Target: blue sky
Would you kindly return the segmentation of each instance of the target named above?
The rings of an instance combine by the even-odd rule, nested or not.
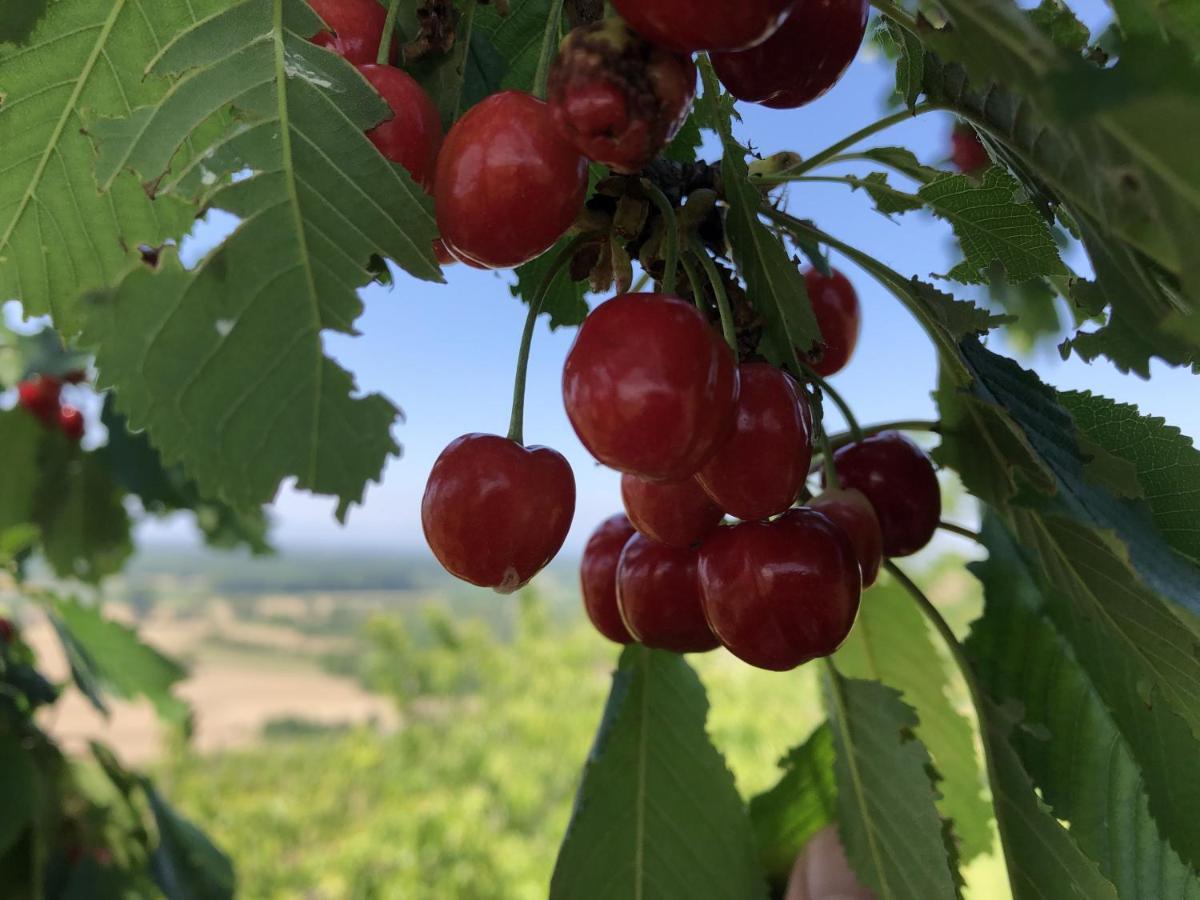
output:
[[[514,364],[526,308],[508,293],[509,275],[452,266],[445,285],[428,285],[399,274],[394,288],[368,287],[359,338],[327,337],[327,349],[357,376],[360,389],[383,392],[405,410],[407,421],[396,429],[405,456],[388,464],[382,484],[370,487],[364,507],[353,509],[346,527],[337,526],[330,502],[284,489],[275,505],[276,537],[283,548],[319,544],[347,548],[423,550],[418,507],[427,475],[440,449],[460,434],[473,431],[504,432],[507,428]],[[863,335],[853,362],[834,380],[864,423],[934,416],[935,355],[925,336],[902,306],[871,279],[834,256],[858,288],[864,311]],[[866,196],[832,184],[793,189],[788,203],[792,212],[815,219],[825,230],[872,253],[905,274],[924,276],[948,270],[953,246],[948,227],[921,214],[890,221],[874,212]],[[891,66],[865,49],[842,81],[824,98],[798,111],[773,111],[743,103],[740,135],[765,154],[789,148],[807,156],[878,118],[892,78]],[[555,447],[566,455],[576,472],[579,505],[567,550],[578,551],[596,523],[620,508],[617,476],[592,462],[572,431],[562,407],[560,373],[575,331],[550,332],[543,322],[534,341],[529,379],[525,429],[527,441]],[[1107,363],[1062,362],[1052,349],[1025,361],[1056,387],[1086,389],[1137,405],[1146,413],[1162,416],[1191,435],[1200,435],[1193,376],[1157,366],[1152,384],[1119,373]],[[927,162],[938,162],[948,155],[950,120],[930,114],[897,127],[863,146],[905,144]],[[145,525],[143,540],[175,542],[192,538],[185,522]],[[1107,19],[1102,0],[1073,3],[1092,27]],[[211,242],[217,227],[205,226],[195,235],[199,244]],[[1069,261],[1085,272],[1086,261],[1076,256]]]

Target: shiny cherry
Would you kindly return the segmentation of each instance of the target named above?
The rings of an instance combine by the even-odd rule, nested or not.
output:
[[[952,133],[952,161],[958,170],[966,174],[976,174],[991,166],[992,160],[975,129],[964,123],[958,123]]]
[[[863,589],[869,587],[876,581],[883,557],[883,538],[878,518],[870,502],[862,492],[852,488],[831,489],[826,490],[808,504],[810,508],[822,513],[845,532],[854,548],[861,569]]]
[[[70,440],[77,441],[82,439],[84,433],[85,425],[83,417],[79,410],[69,405],[63,405],[58,412],[57,424],[62,433]]]
[[[834,453],[835,465],[843,486],[857,489],[865,495],[875,510],[882,531],[884,555],[888,557],[908,556],[924,548],[933,537],[941,516],[940,488],[932,462],[927,454],[908,438],[896,431],[887,431],[842,448]]]
[[[386,9],[376,0],[309,0],[310,5],[329,27],[312,38],[314,43],[330,49],[356,65],[371,64],[376,62],[387,16]],[[390,62],[395,62],[397,42],[393,41],[390,52]]]
[[[566,412],[583,444],[599,461],[615,469],[655,481],[676,481],[691,477],[716,450],[732,430],[738,392],[737,370],[730,350],[693,305],[665,294],[622,294],[601,304],[585,319],[567,356],[562,383]]]
[[[427,188],[432,185],[436,162],[443,138],[440,115],[432,100],[422,87],[407,73],[395,67],[369,64],[357,67],[362,74],[388,104],[394,116],[367,132],[367,136],[385,158],[404,167],[418,184]]]
[[[699,574],[707,619],[723,645],[739,658],[759,668],[785,672],[811,660],[832,654],[851,632],[861,600],[861,576],[854,549],[844,531],[819,512],[805,508],[792,510],[774,521],[745,523],[720,529],[700,549]]]
[[[428,480],[421,507],[423,529],[432,552],[450,573],[471,583],[508,594],[524,585],[558,553],[568,532],[575,509],[575,479],[564,456],[547,447],[526,447],[502,437],[478,433],[465,435],[452,442],[437,459]]]
[[[433,252],[438,263],[442,266],[450,265],[459,261],[450,253],[445,244],[439,237],[433,241]]]
[[[612,0],[616,10],[636,31],[655,44],[680,53],[689,53],[705,50],[731,50],[744,48],[760,43],[776,31],[797,0],[739,0],[733,3],[726,0]]]
[[[861,329],[861,309],[856,291],[846,276],[834,269],[828,279],[814,268],[805,273],[807,290],[823,341],[823,347],[809,361],[818,374],[828,377],[842,370],[851,358],[857,345]]]
[[[720,646],[705,618],[697,574],[697,550],[676,548],[656,542],[636,533],[625,546],[617,568],[617,589],[619,608],[625,625],[634,638],[648,647],[680,653],[704,652]]]
[[[20,406],[47,424],[55,423],[58,415],[62,385],[61,381],[51,376],[37,375],[18,384],[18,401]]]
[[[591,622],[602,635],[612,641],[623,644],[631,643],[633,639],[621,618],[617,600],[616,576],[619,559],[624,546],[635,534],[634,528],[625,514],[617,514],[604,521],[591,536],[585,548],[580,569],[582,594],[586,612]]]
[[[545,103],[520,91],[506,91],[492,95],[472,108],[449,130],[438,158],[434,188],[436,215],[441,237],[454,257],[488,268],[512,268],[539,256],[564,234],[582,210],[587,184],[587,160],[560,135]]]
[[[721,523],[724,513],[709,497],[693,477],[676,482],[651,482],[625,473],[621,482],[622,499],[629,519],[640,533],[658,542],[678,547],[689,547],[701,541]]]
[[[870,7],[868,0],[799,0],[782,26],[766,41],[751,49],[732,53],[714,53],[711,58],[716,73],[729,92],[739,99],[756,102],[772,108],[795,108],[810,102],[828,91],[839,79],[856,55],[864,37]]]
[[[696,478],[707,494],[729,515],[744,520],[765,519],[783,512],[792,506],[807,478],[812,458],[812,415],[807,401],[796,382],[786,372],[764,363],[746,363],[739,366],[740,392],[734,429],[730,436],[700,470]]]

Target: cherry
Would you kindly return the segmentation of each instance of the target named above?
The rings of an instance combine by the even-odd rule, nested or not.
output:
[[[506,91],[492,95],[472,108],[449,130],[438,158],[434,187],[435,207],[440,234],[450,252],[460,260],[488,268],[512,268],[539,256],[564,234],[582,210],[587,186],[587,161],[558,132],[545,103],[520,91]]]
[[[309,0],[309,4],[332,30],[323,30],[312,38],[313,43],[330,49],[355,65],[375,64],[387,18],[386,9],[376,0]],[[393,41],[388,62],[396,62],[396,45]]]
[[[433,252],[440,266],[455,264],[458,260],[450,253],[445,244],[439,237],[433,241]]]
[[[809,361],[814,370],[823,377],[828,377],[842,370],[853,355],[861,330],[861,310],[857,294],[851,282],[840,271],[832,270],[831,277],[826,277],[814,268],[805,273],[807,290],[823,341],[823,349]]]
[[[765,42],[748,50],[731,53],[714,53],[711,58],[716,73],[729,92],[739,99],[756,102],[772,108],[795,108],[810,102],[828,91],[839,79],[857,53],[864,37],[869,10],[869,0],[799,0],[782,26]]]
[[[564,456],[546,447],[526,447],[500,436],[474,433],[457,438],[440,454],[429,476],[422,503],[422,522],[426,538],[436,557],[450,573],[475,585],[494,588],[498,593],[509,593],[523,586],[555,556],[565,540],[575,509],[575,478]]]
[[[633,639],[621,618],[617,600],[616,575],[621,551],[636,531],[624,514],[616,514],[603,522],[590,537],[584,551],[580,571],[583,600],[588,617],[599,632],[611,641],[623,644],[630,643]]]
[[[653,43],[676,52],[689,53],[704,50],[731,50],[745,48],[761,42],[772,34],[796,4],[796,0],[739,0],[733,3],[722,0],[612,0],[616,10],[633,28]]]
[[[15,627],[10,619],[0,617],[0,643],[8,644],[12,642],[15,636]]]
[[[840,449],[834,453],[835,465],[843,486],[855,488],[865,495],[876,512],[883,537],[883,553],[889,557],[908,556],[920,550],[930,542],[938,526],[941,513],[940,488],[932,462],[926,453],[908,438],[896,431],[886,431]]]
[[[62,384],[58,379],[51,376],[37,375],[18,384],[18,402],[26,410],[47,424],[53,423],[58,415]]]
[[[58,412],[57,421],[58,427],[69,440],[77,442],[82,439],[84,433],[85,425],[83,417],[79,410],[69,405],[63,405]]]
[[[731,353],[696,307],[677,298],[659,294],[622,294],[601,304],[582,324],[567,358],[562,382],[566,412],[583,444],[599,461],[615,469],[655,481],[678,481],[692,476],[716,450],[732,429],[738,393],[738,373]]]
[[[958,123],[952,133],[952,161],[958,170],[966,174],[976,174],[989,167],[992,163],[991,158],[974,128],[964,123]]]
[[[696,68],[690,57],[659,48],[640,37],[616,17],[574,29],[566,38],[549,72],[548,104],[560,133],[587,157],[622,173],[636,173],[661,153],[685,121],[695,95]]]
[[[624,504],[629,519],[640,533],[658,542],[678,547],[689,547],[701,541],[721,523],[724,513],[708,496],[696,480],[691,478],[676,482],[651,482],[627,474],[622,476],[621,491]]]
[[[700,551],[699,576],[707,619],[723,645],[739,658],[759,668],[785,672],[811,660],[832,654],[850,633],[861,601],[861,577],[853,546],[844,532],[820,512],[805,508],[792,510],[774,521],[745,523],[723,528],[705,542]]]
[[[368,131],[367,136],[385,158],[404,167],[418,184],[427,188],[432,184],[437,157],[443,138],[440,115],[431,98],[417,82],[403,70],[390,66],[367,64],[357,68],[388,104],[394,116]]]
[[[704,652],[720,646],[705,618],[697,573],[698,554],[695,549],[676,548],[656,542],[636,533],[626,544],[619,561],[617,572],[617,589],[619,608],[624,622],[631,635],[645,646],[677,653]]]
[[[737,405],[736,423],[732,434],[700,470],[696,478],[705,491],[726,513],[743,520],[765,519],[783,512],[792,506],[807,478],[812,458],[812,417],[808,403],[795,381],[786,372],[764,363],[746,363],[739,366],[740,393]]]
[[[822,513],[845,532],[854,548],[862,574],[862,585],[864,589],[875,583],[882,562],[883,552],[883,538],[878,518],[870,502],[862,492],[852,488],[834,489],[830,488],[809,503],[809,507]]]

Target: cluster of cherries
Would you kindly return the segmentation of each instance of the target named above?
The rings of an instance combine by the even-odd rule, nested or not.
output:
[[[18,384],[18,404],[50,428],[56,428],[72,441],[81,441],[85,428],[84,419],[80,411],[73,406],[62,401],[61,393],[64,383],[77,384],[82,383],[86,377],[82,371],[74,371],[61,379],[48,375],[36,375]]]

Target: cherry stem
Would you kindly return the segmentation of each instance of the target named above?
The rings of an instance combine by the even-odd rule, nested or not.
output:
[[[946,531],[974,541],[982,546],[983,544],[982,536],[978,533],[968,528],[944,520],[939,522],[939,528]]]
[[[547,93],[547,86],[550,66],[557,51],[561,35],[561,23],[563,14],[564,0],[551,0],[549,13],[543,39],[534,81],[534,95],[540,99],[545,100]]]
[[[389,6],[381,38],[380,45],[377,55],[376,63],[381,66],[388,64],[395,35],[396,22],[399,10],[400,0],[392,0]]]
[[[888,431],[910,431],[927,432],[937,434],[941,433],[941,422],[924,420],[905,420],[871,425],[861,429],[861,434],[856,436],[853,432],[846,432],[831,437],[832,446],[836,449],[867,437]]]
[[[824,393],[828,394],[845,418],[850,429],[854,442],[862,441],[863,437],[863,432],[848,403],[837,390],[832,387],[826,379],[821,376],[809,365],[801,361],[799,363],[805,375],[816,384],[820,386]]]
[[[636,282],[632,287],[630,291],[632,293],[638,293],[642,291],[649,282],[651,278],[650,272],[643,270],[642,273]]]
[[[574,238],[555,258],[530,302],[518,356],[508,439],[524,445],[523,420],[528,365],[533,337],[537,318],[556,278],[573,257],[577,249],[590,238],[586,235],[579,235]]]
[[[708,319],[708,312],[704,302],[704,295],[702,282],[696,269],[688,262],[686,258],[681,258],[680,264],[690,284],[693,296],[693,301],[697,309]]]
[[[691,243],[692,254],[698,259],[711,285],[717,304],[724,337],[734,356],[735,362],[738,358],[738,352],[736,328],[725,285],[715,265],[698,236],[693,236]]]
[[[668,295],[674,295],[679,257],[679,230],[674,208],[660,188],[648,179],[643,178],[640,183],[651,201],[655,205],[664,221],[665,241],[664,275],[662,280],[663,292]]]
[[[817,423],[818,429],[818,437],[822,450],[822,464],[824,468],[825,486],[829,489],[838,490],[841,486],[840,477],[837,471],[832,448],[830,444],[830,440],[822,419]]]

